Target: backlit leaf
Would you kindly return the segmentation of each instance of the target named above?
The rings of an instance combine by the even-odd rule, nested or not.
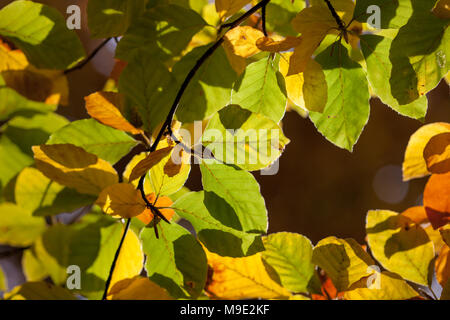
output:
[[[370,277],[379,277],[371,281],[363,279],[361,287],[345,292],[344,295],[345,299],[350,300],[407,300],[419,296],[419,294],[404,280],[396,274],[391,272],[383,271],[383,272],[374,274]]]
[[[263,37],[259,38],[256,42],[256,46],[261,50],[263,51],[274,52],[286,51],[292,48],[298,46],[301,42],[301,38],[299,37],[295,37],[289,36],[281,40],[275,40],[269,37]]]
[[[200,241],[207,247],[209,251],[217,253],[223,256],[241,257],[254,254],[265,249],[262,245],[260,234],[253,232],[249,232],[248,228],[242,226],[246,217],[236,211],[222,198],[213,192],[199,191],[201,192],[192,192],[180,198],[173,204],[173,208],[179,216],[188,220],[193,226]]]
[[[222,299],[253,299],[257,298],[266,299],[286,299],[291,295],[289,291],[277,284],[270,276],[264,264],[260,253],[247,257],[239,258],[223,257],[207,251],[208,265],[211,271],[205,290],[211,297]]]
[[[12,203],[5,202],[0,204],[0,243],[15,246],[27,246],[33,243],[44,231],[46,227],[45,219],[38,217],[32,217],[31,212]]]
[[[411,281],[427,286],[430,280],[429,270],[431,261],[434,257],[434,247],[428,236],[421,226],[412,222],[409,218],[387,210],[379,210],[377,211],[369,211],[366,220],[366,230],[371,251],[374,256],[387,270],[397,273],[405,279]]]
[[[205,285],[207,269],[206,257],[202,247],[192,235],[187,230],[176,224],[167,225],[163,222],[158,225],[160,239],[156,239],[154,230],[150,228],[144,229],[141,234],[144,252],[148,256],[146,264],[146,270],[150,280],[167,290],[172,297],[179,298],[194,298],[198,297]]]
[[[132,148],[137,145],[137,141],[125,133],[119,130],[111,128],[100,123],[93,119],[87,119],[74,121],[52,134],[47,142],[49,145],[70,143],[71,144],[82,148],[86,151],[96,155],[101,158],[113,164],[120,160],[124,156],[129,153]]]
[[[350,286],[364,277],[369,276],[374,273],[374,269],[368,267],[375,265],[373,260],[354,239],[339,239],[335,237],[329,237],[320,241],[314,248],[312,256],[312,262],[324,270],[331,279],[338,291],[343,291],[348,290]]]
[[[111,92],[97,92],[85,97],[87,111],[91,117],[106,125],[116,129],[132,133],[133,134],[140,134],[142,131],[136,128],[126,120],[121,113],[123,101],[123,96],[117,93]]]
[[[429,220],[434,228],[436,229],[450,222],[450,172],[444,174],[433,174],[429,179],[425,187],[423,198],[424,206],[426,210]]]
[[[0,10],[0,35],[7,37],[24,52],[31,63],[36,67],[54,69],[66,69],[74,65],[84,58],[84,52],[83,47],[75,32],[67,28],[65,20],[61,14],[54,8],[38,3],[20,0],[12,2]]]
[[[411,136],[406,149],[403,164],[403,180],[405,181],[416,178],[419,178],[430,174],[427,168],[426,162],[423,156],[425,147],[432,137],[441,133],[450,132],[450,124],[442,122],[435,122],[437,123],[428,124],[421,127]]]
[[[215,4],[218,15],[219,14],[220,18],[225,18],[232,15],[236,13],[242,8],[246,5],[252,1],[250,0],[215,0]]]
[[[275,122],[278,123],[284,115],[286,106],[286,96],[284,80],[279,73],[275,64],[270,58],[262,59],[248,65],[244,72],[236,82],[233,88],[231,99],[231,103],[239,105],[243,108],[264,115]]]
[[[431,137],[424,150],[423,155],[426,162],[428,171],[432,173],[442,174],[450,171],[450,132],[444,132]]]
[[[131,181],[133,181],[139,178],[143,175],[147,173],[151,168],[157,164],[169,154],[170,154],[173,148],[172,146],[167,146],[169,147],[162,148],[150,153],[142,160],[138,162],[131,172],[128,179]]]
[[[34,216],[47,216],[67,212],[71,212],[74,210],[90,204],[94,202],[95,197],[77,193],[74,189],[67,188],[49,179],[37,169],[31,168],[26,168],[18,175],[15,185],[15,200],[18,205],[32,212]]]
[[[168,295],[167,291],[148,279],[144,277],[136,277],[134,278],[125,279],[116,283],[111,289],[109,293],[108,299],[115,300],[172,300],[172,298]]]
[[[102,190],[108,186],[118,182],[118,177],[116,172],[110,164],[94,155],[85,151],[81,148],[70,144],[57,144],[55,145],[48,145],[34,146],[33,149],[36,167],[50,179],[58,183],[75,189],[79,192],[85,194],[98,195]]]
[[[226,51],[230,51],[234,54],[243,58],[247,58],[261,51],[257,46],[256,43],[258,39],[265,35],[259,30],[255,28],[248,26],[239,26],[232,29],[225,34],[224,47]]]
[[[369,93],[365,73],[359,64],[350,59],[346,48],[340,44],[332,45],[319,54],[315,59],[322,67],[328,87],[328,96],[327,103],[322,113],[314,112],[310,112],[310,118],[320,132],[330,141],[339,147],[352,151],[355,144],[368,120],[370,108],[369,103]]]
[[[439,283],[443,286],[445,285],[450,278],[450,249],[448,245],[444,245],[436,260],[435,264],[436,272],[436,278]]]
[[[273,268],[279,278],[279,283],[285,288],[293,292],[308,292],[308,285],[314,274],[314,266],[312,262],[312,256],[313,248],[310,240],[303,236],[298,234],[285,232],[281,232],[264,236],[264,247],[267,249],[261,253],[263,261]]]

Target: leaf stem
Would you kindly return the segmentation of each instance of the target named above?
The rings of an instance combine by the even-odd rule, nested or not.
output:
[[[102,300],[106,300],[108,291],[112,278],[117,261],[122,247],[131,223],[131,218],[128,218],[125,227],[122,237],[120,241],[119,246],[115,253],[115,254],[110,270],[107,281],[106,280],[105,289],[103,295]]]
[[[75,66],[66,70],[62,73],[67,74],[68,74],[76,70],[78,70],[82,68],[93,59],[96,55],[112,38],[111,37],[106,39],[101,43],[101,44],[94,49],[88,57]]]

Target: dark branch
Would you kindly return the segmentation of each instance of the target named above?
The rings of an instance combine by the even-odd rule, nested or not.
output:
[[[265,4],[261,9],[262,25],[262,30],[264,34],[264,36],[268,36],[266,25],[266,10],[267,4]]]
[[[68,74],[76,70],[78,70],[82,68],[93,59],[98,52],[111,40],[111,38],[107,38],[97,47],[95,48],[87,58],[82,61],[77,65],[71,68],[64,71],[64,74]]]
[[[346,30],[345,25],[341,18],[339,16],[329,0],[324,0],[326,3],[332,15],[336,21],[336,22],[341,30]]]
[[[119,246],[115,253],[115,254],[111,268],[105,285],[105,289],[103,295],[102,300],[106,300],[108,291],[110,285],[114,270],[115,270],[115,266],[117,262],[122,247],[131,223],[131,218],[128,218],[125,227]]]

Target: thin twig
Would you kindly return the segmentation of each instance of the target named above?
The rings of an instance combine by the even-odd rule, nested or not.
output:
[[[128,218],[125,227],[119,246],[115,253],[115,254],[110,270],[107,281],[106,280],[105,289],[103,295],[102,300],[106,300],[108,291],[109,288],[116,264],[122,247],[131,223],[131,218]]]
[[[71,68],[64,71],[64,74],[68,74],[74,71],[82,68],[93,59],[98,52],[113,38],[107,38],[97,47],[94,49],[88,57],[77,65]]]
[[[264,36],[268,36],[266,25],[266,10],[267,4],[265,4],[261,9],[262,25],[262,29]]]
[[[329,0],[324,0],[326,3],[332,15],[336,21],[336,22],[341,30],[345,30],[345,25],[343,21],[341,19],[332,5]]]

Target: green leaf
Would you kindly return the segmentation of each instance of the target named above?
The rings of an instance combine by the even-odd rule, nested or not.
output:
[[[222,256],[241,257],[255,254],[260,251],[264,250],[260,234],[251,233],[244,231],[242,225],[242,216],[238,215],[232,207],[222,198],[213,192],[203,191],[198,192],[192,192],[182,197],[173,204],[172,207],[180,217],[188,220],[193,226],[200,241],[206,246],[209,251],[216,253]]]
[[[419,225],[415,224],[408,218],[395,212],[384,210],[368,211],[366,222],[366,229],[369,246],[374,257],[389,271],[397,273],[405,279],[422,285],[429,286],[431,279],[431,274],[429,273],[431,262],[434,257],[434,247],[432,242],[423,228]]]
[[[168,290],[171,296],[178,298],[197,298],[202,291],[206,283],[207,267],[206,255],[201,246],[197,241],[187,230],[176,224],[168,225],[164,223],[159,223],[158,228],[161,239],[156,239],[154,230],[151,228],[147,228],[142,231],[141,236],[144,252],[147,256],[146,271],[151,281]]]
[[[253,113],[236,105],[229,105],[215,114],[209,122],[205,131],[202,137],[202,142],[214,155],[216,159],[238,166],[243,169],[251,171],[261,169],[269,166],[280,157],[283,150],[290,140],[284,136],[283,132],[280,126],[272,120],[260,114]]]
[[[56,111],[57,105],[48,104],[40,102],[33,101],[26,98],[21,95],[13,89],[6,86],[6,83],[3,77],[0,74],[0,120],[5,120],[14,115],[22,111],[32,111],[46,113],[44,112]]]
[[[83,59],[85,55],[83,47],[75,32],[67,28],[65,19],[56,9],[39,3],[19,0],[11,3],[0,10],[0,35],[5,36],[24,52],[30,62],[35,66],[39,68],[56,69],[65,69],[73,66]]]
[[[76,297],[67,289],[52,284],[47,282],[26,282],[26,283],[13,289],[13,290],[5,295],[5,300],[76,300]]]
[[[6,136],[2,135],[0,138],[0,154],[2,155],[0,158],[0,189],[2,189],[7,185],[9,181],[13,178],[24,168],[32,164],[33,162],[33,158],[26,154]]]
[[[163,64],[157,59],[146,54],[141,55],[130,61],[126,68],[123,71],[119,80],[119,91],[127,95],[127,97],[137,109],[143,123],[144,129],[150,132],[163,122],[169,111],[175,97],[176,91],[175,80],[171,74]]]
[[[376,35],[362,35],[360,38],[360,45],[366,61],[367,69],[368,79],[375,94],[380,98],[382,102],[388,105],[393,109],[403,115],[418,119],[422,119],[426,116],[428,102],[427,98],[423,96],[411,103],[402,105],[392,96],[390,79],[393,66],[389,58],[389,51],[391,47],[392,40],[387,37],[384,37]]]
[[[392,63],[392,69],[390,81],[392,95],[402,104],[407,104],[423,96],[428,92],[437,86],[440,81],[447,73],[450,67],[450,31],[448,27],[449,20],[439,19],[430,12],[414,11],[413,16],[409,19],[407,24],[400,29],[396,37],[392,42],[389,56]]]
[[[293,36],[297,36],[297,32],[294,31],[291,25],[291,21],[305,6],[304,1],[271,0],[267,5],[266,14],[266,21],[268,30],[273,32],[274,31],[284,36],[290,35]]]
[[[362,23],[367,23],[369,17],[373,15],[373,13],[367,13],[367,9],[374,4],[380,8],[380,21],[382,29],[396,28],[397,29],[407,23],[412,14],[414,9],[413,6],[417,4],[422,7],[422,11],[427,9],[423,6],[428,7],[429,12],[433,6],[429,6],[434,1],[424,1],[402,0],[357,0],[354,12],[354,19]]]
[[[231,95],[232,88],[237,76],[230,64],[223,48],[219,47],[207,60],[200,68],[190,83],[180,102],[176,115],[181,122],[192,122],[196,120],[203,120],[229,103]],[[202,54],[210,47],[208,46],[203,46],[194,49],[182,58],[173,68],[173,73],[180,86],[188,74]]]
[[[202,184],[205,191],[211,192],[222,198],[232,207],[239,219],[242,230],[247,232],[262,233],[267,232],[268,225],[267,216],[267,211],[263,197],[261,195],[259,186],[253,175],[246,171],[233,166],[221,164],[215,161],[211,161],[204,159],[200,165],[200,169],[202,174]]]
[[[315,60],[322,65],[328,87],[328,100],[323,113],[314,112],[310,112],[310,118],[316,127],[329,141],[342,148],[352,151],[354,145],[357,141],[364,127],[368,120],[370,111],[368,86],[365,74],[360,65],[349,58],[347,50],[342,44],[338,43],[331,45],[317,56]]]
[[[320,241],[315,247],[313,251],[312,261],[326,272],[339,292],[347,290],[350,286],[358,281],[362,278],[369,276],[375,272],[375,268],[370,267],[376,264],[372,259],[354,239],[339,239],[335,237],[329,237]]]
[[[124,132],[104,125],[93,119],[87,119],[83,120],[78,120],[71,123],[52,134],[46,144],[62,144],[69,143],[82,148],[88,152],[92,153],[105,160],[113,164],[119,161],[124,156],[129,153],[132,148],[137,145],[137,141]]]
[[[163,60],[180,54],[183,49],[187,46],[193,36],[207,24],[200,15],[194,11],[180,6],[170,4],[157,6],[147,11],[138,19],[132,23],[130,27],[121,40],[117,49],[116,56],[121,59],[131,61],[138,56],[157,57]]]
[[[69,123],[67,119],[55,113],[48,113],[46,114],[35,114],[31,116],[17,116],[13,118],[0,129],[4,135],[20,148],[23,153],[32,156],[33,154],[31,147],[35,145],[44,144],[52,133],[60,129]]]
[[[32,212],[34,216],[47,216],[67,212],[71,212],[79,208],[93,203],[97,198],[89,195],[80,194],[74,190],[63,186],[49,179],[38,170],[33,168],[26,168],[18,175],[15,187],[15,200],[18,205]]]
[[[15,246],[27,246],[33,243],[44,231],[46,227],[45,220],[42,218],[36,217],[32,217],[31,212],[12,203],[0,203],[0,243]]]
[[[236,82],[233,88],[231,103],[239,105],[243,108],[253,112],[262,114],[277,123],[281,120],[284,115],[287,101],[284,80],[270,57],[250,64],[246,68],[244,72]]]
[[[268,235],[263,239],[265,250],[262,254],[262,258],[269,268],[273,268],[277,276],[274,280],[287,289],[293,292],[308,292],[309,283],[313,278],[315,269],[312,260],[313,247],[311,241],[305,237],[298,234],[285,232],[281,232]]]
[[[121,0],[89,0],[87,8],[89,30],[93,38],[103,38],[123,35],[130,25],[132,21],[136,19],[144,12],[147,0],[129,0],[125,1]]]

